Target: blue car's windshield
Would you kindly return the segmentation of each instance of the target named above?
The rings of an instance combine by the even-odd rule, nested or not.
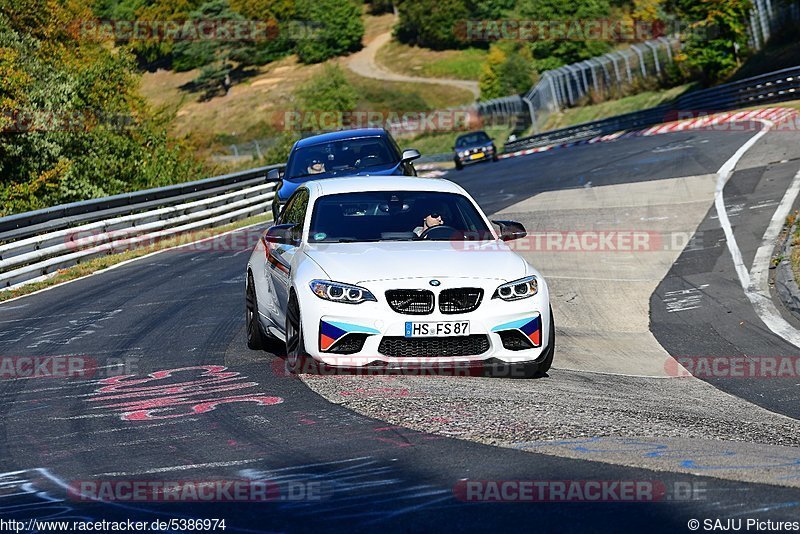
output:
[[[482,143],[488,143],[491,141],[487,134],[483,132],[477,132],[475,133],[467,134],[462,136],[457,139],[456,144],[457,147],[462,147],[469,146]]]
[[[285,177],[295,178],[351,171],[358,172],[362,170],[378,166],[395,165],[400,162],[401,156],[393,146],[380,136],[369,137],[332,141],[306,146],[295,150]]]
[[[493,239],[491,232],[473,204],[463,195],[451,193],[420,191],[383,191],[379,192],[358,192],[323,196],[316,201],[314,205],[309,236],[309,242],[350,242],[411,240],[420,238],[424,220],[429,216],[439,219],[442,229],[430,235],[430,239],[451,239],[464,240]]]

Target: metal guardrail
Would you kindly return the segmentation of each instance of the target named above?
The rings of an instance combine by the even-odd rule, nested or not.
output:
[[[680,48],[680,41],[675,38],[662,37],[633,45],[626,48],[544,72],[537,83],[525,94],[497,98],[476,103],[476,107],[480,117],[489,118],[495,121],[523,116],[536,132],[545,125],[548,115],[565,107],[573,106],[591,94],[600,95],[623,89],[626,84],[632,84],[635,80],[661,76],[666,65],[672,62],[674,50]]]
[[[800,66],[798,66],[686,94],[680,97],[673,102],[635,112],[629,113],[517,139],[505,145],[504,151],[509,152],[548,145],[565,143],[612,133],[639,129],[670,121],[689,118],[691,114],[725,111],[745,107],[776,103],[800,98]]]
[[[262,213],[268,213],[275,185],[266,181],[267,171],[283,165],[272,165],[255,169],[164,187],[78,202],[0,218],[0,290],[45,278],[54,272],[89,259],[153,243],[169,237],[222,225]]]

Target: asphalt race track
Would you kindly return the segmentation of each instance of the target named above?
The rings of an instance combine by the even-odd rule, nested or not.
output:
[[[68,519],[147,520],[194,517],[225,518],[228,532],[311,531],[470,531],[487,530],[604,531],[613,530],[684,531],[689,519],[730,519],[797,520],[800,515],[800,457],[790,435],[785,444],[797,459],[783,481],[766,484],[692,468],[642,467],[633,456],[591,462],[573,454],[498,446],[419,431],[364,415],[315,393],[317,379],[287,377],[278,355],[247,350],[244,335],[244,268],[258,229],[247,229],[245,239],[218,238],[212,242],[157,254],[62,286],[0,305],[0,355],[10,357],[68,356],[96,367],[89,377],[0,379],[0,519]],[[489,213],[512,210],[540,194],[666,180],[713,174],[755,132],[701,132],[695,131],[583,146],[479,165],[447,175],[470,191]],[[765,328],[741,290],[712,205],[701,221],[692,245],[674,253],[677,259],[649,297],[651,333],[670,355],[796,355],[798,350]],[[776,206],[800,166],[790,141],[775,133],[760,151],[746,158],[725,189],[726,204],[746,265],[750,265]],[[192,504],[86,501],[69,494],[68,488],[86,481],[149,481],[270,480],[279,490],[269,502]],[[660,488],[655,499],[523,503],[473,502],[462,491],[466,481],[633,481]],[[800,387],[797,378],[743,381],[709,379],[702,390],[739,397],[735,401],[793,425],[800,414]],[[559,351],[550,378],[532,381],[537,388],[559,387],[567,380],[596,381],[586,396],[603,388],[649,390],[623,373],[604,375],[573,368],[561,370]],[[669,292],[702,287],[699,306],[668,312]],[[576,417],[592,411],[577,388],[568,400]],[[665,411],[694,402],[690,399],[668,397],[656,399]],[[515,388],[521,381],[476,379],[491,388]],[[565,296],[553,305],[556,315],[568,313]],[[695,441],[699,456],[711,445]],[[569,421],[572,412],[548,414]],[[405,400],[389,399],[400,410]],[[493,398],[481,401],[491,412]],[[662,384],[670,378],[647,379]]]

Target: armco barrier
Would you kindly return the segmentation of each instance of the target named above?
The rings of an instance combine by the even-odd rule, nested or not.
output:
[[[505,145],[504,152],[510,152],[547,145],[565,143],[607,134],[638,129],[681,118],[682,113],[727,111],[739,108],[777,103],[800,98],[800,66],[798,66],[690,93],[678,98],[674,102],[635,112],[629,113],[517,139]]]
[[[267,182],[266,173],[280,164],[175,185],[68,204],[0,218],[0,290],[43,278],[56,271],[95,257],[112,253],[180,234],[219,226],[262,213],[268,213],[276,184]]]

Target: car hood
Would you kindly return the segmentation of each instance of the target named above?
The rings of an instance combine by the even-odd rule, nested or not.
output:
[[[456,147],[454,150],[457,152],[467,150],[471,150],[477,148],[483,148],[491,146],[494,143],[490,140],[486,140],[488,141],[477,143],[472,143],[462,146]]]
[[[492,279],[503,282],[517,279],[527,275],[527,263],[500,240],[484,242],[419,241],[378,242],[374,243],[322,243],[306,245],[305,253],[325,271],[331,280],[357,284],[370,281],[424,277],[435,278],[445,278],[450,277]]]
[[[279,197],[285,200],[303,183],[313,180],[340,177],[363,176],[385,176],[401,174],[401,162],[391,164],[371,166],[360,170],[349,170],[333,171],[307,176],[293,178],[285,176],[282,180]]]

